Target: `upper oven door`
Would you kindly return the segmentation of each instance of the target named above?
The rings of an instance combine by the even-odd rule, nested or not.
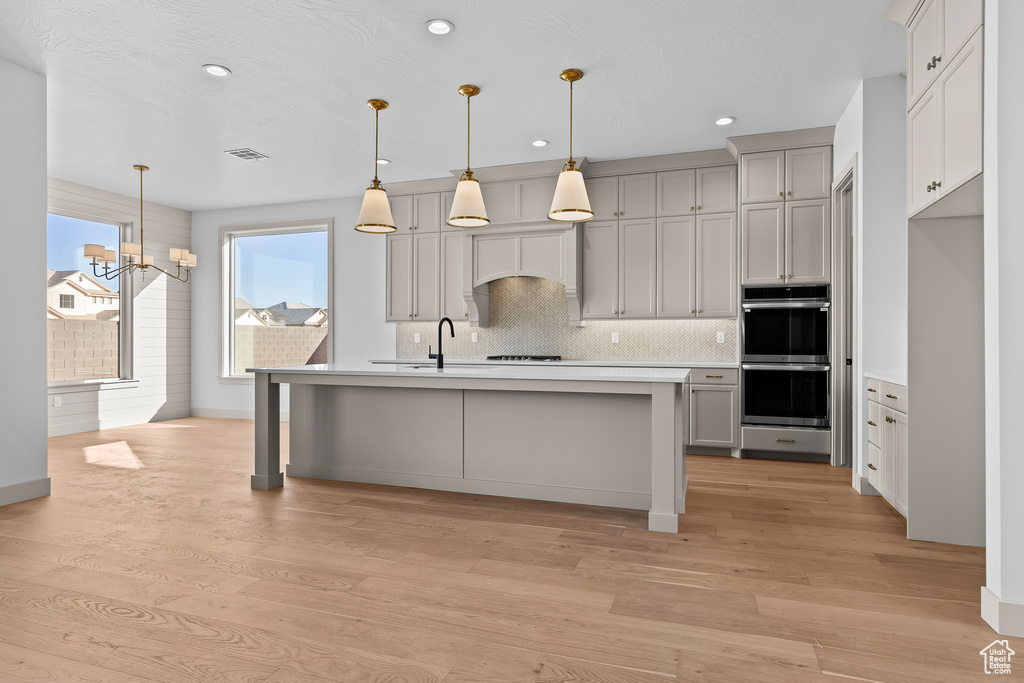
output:
[[[820,301],[792,301],[783,303],[777,302],[743,302],[742,326],[743,362],[829,363],[829,303]]]

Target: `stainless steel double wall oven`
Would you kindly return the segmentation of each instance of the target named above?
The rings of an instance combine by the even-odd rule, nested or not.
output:
[[[741,423],[753,425],[794,426],[828,428],[830,424],[830,305],[828,285],[745,287],[743,291],[741,320],[743,404],[741,414]]]

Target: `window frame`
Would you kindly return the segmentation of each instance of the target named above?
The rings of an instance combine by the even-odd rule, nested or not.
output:
[[[119,369],[117,378],[104,378],[56,381],[48,381],[47,386],[51,393],[62,393],[74,391],[103,389],[105,385],[136,385],[138,381],[134,376],[133,350],[134,312],[134,284],[131,276],[126,277],[122,274],[119,278],[119,294],[118,363]],[[68,218],[100,223],[119,228],[119,243],[134,241],[135,223],[116,220],[106,215],[55,207],[50,203],[47,208],[47,213]],[[112,386],[105,388],[116,388]]]
[[[231,374],[234,345],[233,302],[235,298],[234,287],[233,239],[236,237],[291,234],[313,232],[327,232],[327,309],[329,313],[334,309],[334,218],[323,218],[258,224],[223,226],[219,227],[219,278],[220,288],[219,327],[220,332],[219,347],[219,382],[223,384],[254,384],[254,377],[246,374]],[[327,324],[327,362],[333,362],[333,325]]]

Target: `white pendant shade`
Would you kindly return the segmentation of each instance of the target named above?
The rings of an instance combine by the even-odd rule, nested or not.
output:
[[[90,244],[86,244],[84,247],[84,258],[102,259],[104,256],[105,250],[102,245]]]
[[[448,225],[461,228],[476,228],[488,226],[490,221],[487,215],[481,191],[479,182],[474,179],[462,179],[458,184],[452,204],[452,208],[447,221]]]
[[[386,192],[383,188],[370,187],[366,190],[355,229],[362,232],[380,234],[392,233],[397,231]]]
[[[110,264],[111,263],[116,263],[116,252],[113,250],[107,250],[104,252],[104,256],[101,262]]]
[[[141,256],[141,245],[139,244],[128,242],[122,242],[121,251],[123,257]]]
[[[587,192],[583,175],[579,170],[566,168],[559,175],[552,204],[547,217],[552,220],[563,222],[583,222],[592,219],[594,215]]]

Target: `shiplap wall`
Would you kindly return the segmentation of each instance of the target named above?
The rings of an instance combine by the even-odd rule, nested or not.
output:
[[[70,391],[65,387],[51,389],[51,396],[60,395],[62,406],[48,408],[48,432],[52,436],[189,416],[191,408],[191,284],[177,281],[158,273],[160,277],[133,275],[133,378],[135,383],[105,386],[99,390]],[[52,178],[49,182],[49,212],[98,221],[133,224],[132,241],[138,241],[138,199]],[[145,247],[158,266],[171,270],[168,254],[170,247],[191,249],[191,212],[146,201],[145,206]],[[209,262],[198,267],[216,267],[216,263]]]

